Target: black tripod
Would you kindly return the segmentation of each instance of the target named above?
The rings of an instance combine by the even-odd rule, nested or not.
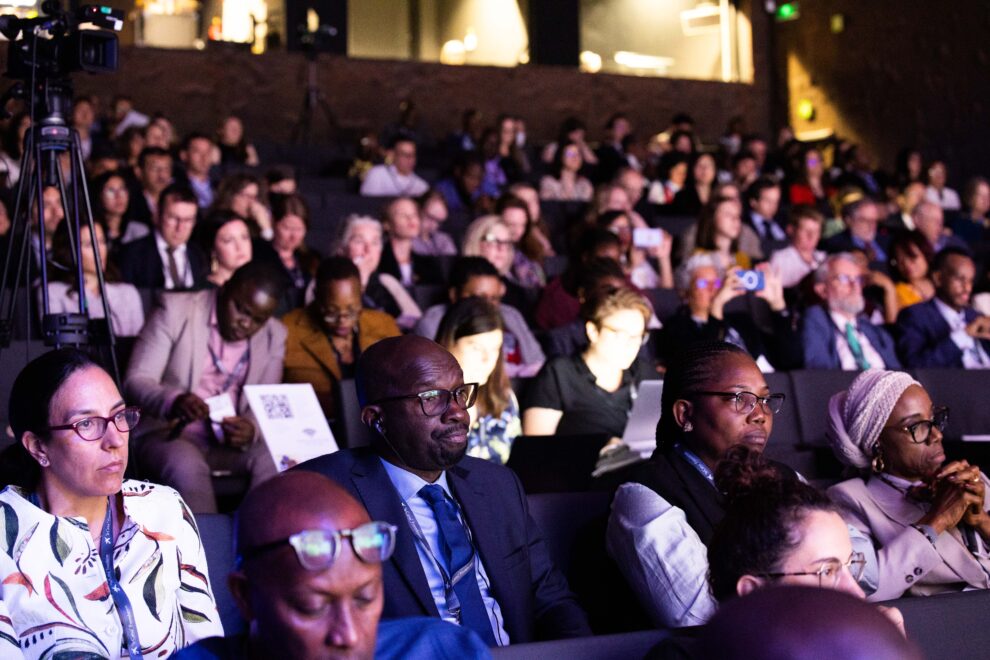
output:
[[[41,95],[47,100],[46,114],[38,119],[34,101],[35,94],[31,95],[32,125],[26,136],[16,197],[0,286],[0,350],[9,346],[14,334],[18,291],[23,289],[27,313],[24,318],[26,336],[30,338],[32,310],[36,310],[42,321],[42,335],[45,345],[55,347],[107,344],[115,380],[120,381],[111,316],[89,194],[86,184],[81,145],[77,132],[68,125],[65,118],[70,115],[71,87],[66,80],[43,81]],[[49,299],[49,263],[43,198],[45,188],[58,187],[67,225],[72,263],[61,265],[74,271],[79,304],[78,313],[52,314]],[[83,249],[93,249],[106,332],[91,332],[81,256]],[[16,83],[5,98],[24,98],[27,94],[23,83]],[[89,227],[90,246],[80,245],[82,226]],[[31,294],[36,282],[40,284],[40,306]],[[63,153],[69,156],[68,182],[62,166]]]
[[[338,125],[329,103],[325,96],[319,88],[317,72],[317,58],[319,51],[319,43],[320,32],[307,34],[303,39],[304,51],[307,62],[306,77],[307,75],[306,88],[302,110],[292,132],[292,143],[307,144],[311,141],[314,116],[318,110],[322,112],[326,121],[330,136],[335,136],[338,131]],[[320,30],[333,29],[325,26]]]

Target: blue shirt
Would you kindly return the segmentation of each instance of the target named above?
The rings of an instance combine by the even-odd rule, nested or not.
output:
[[[418,542],[414,543],[437,609],[442,619],[456,624],[456,618],[448,611],[443,579],[435,561],[443,561],[443,553],[440,546],[439,529],[430,506],[417,492],[430,483],[410,472],[381,459],[384,469],[403,502],[415,519],[429,546],[429,551]],[[490,581],[478,554],[476,554],[475,572],[478,585],[493,631],[493,635],[501,647],[510,644],[509,637],[504,627],[504,619],[499,605],[491,592]],[[446,473],[442,472],[436,483],[456,502],[448,486]]]

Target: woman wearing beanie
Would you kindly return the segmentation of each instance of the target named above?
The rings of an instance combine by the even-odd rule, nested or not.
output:
[[[946,462],[941,440],[949,410],[934,406],[927,391],[907,373],[876,369],[865,371],[854,380],[847,391],[836,393],[829,402],[828,438],[839,461],[862,471],[862,475],[829,488],[828,494],[847,509],[846,521],[871,539],[877,552],[878,571],[867,571],[861,582],[871,602],[897,598],[906,593],[921,595],[990,587],[990,517],[987,513],[987,477],[978,468],[963,461]]]

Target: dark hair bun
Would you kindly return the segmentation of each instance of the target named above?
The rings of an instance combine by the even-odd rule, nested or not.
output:
[[[716,485],[730,503],[749,496],[769,496],[780,492],[784,476],[758,452],[745,445],[738,445],[730,448],[716,467],[714,478]]]

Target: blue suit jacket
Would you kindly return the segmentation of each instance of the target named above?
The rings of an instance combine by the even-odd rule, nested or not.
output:
[[[837,329],[826,309],[821,306],[813,306],[806,310],[803,321],[801,335],[806,369],[842,369],[836,346],[836,332],[844,332],[844,329]],[[900,369],[901,365],[896,355],[893,340],[883,328],[874,325],[861,315],[857,320],[856,327],[867,339],[883,360],[887,369]],[[877,367],[881,365],[871,365]]]
[[[952,339],[950,326],[940,312],[934,299],[909,306],[899,313],[897,322],[900,332],[897,347],[907,367],[963,367],[962,352]],[[963,311],[967,324],[977,317],[978,313],[970,307]],[[983,349],[990,353],[990,342],[982,340]]]
[[[466,457],[447,472],[448,484],[461,507],[490,580],[493,595],[501,607],[505,628],[513,644],[545,639],[586,636],[591,634],[586,616],[569,590],[565,578],[554,568],[541,534],[529,514],[525,494],[517,477],[508,468],[475,458]],[[339,483],[363,504],[373,520],[386,521],[399,527],[394,555],[383,567],[385,591],[384,619],[414,616],[439,616],[400,499],[377,454],[367,448],[340,451],[308,461],[297,468],[321,473]]]

